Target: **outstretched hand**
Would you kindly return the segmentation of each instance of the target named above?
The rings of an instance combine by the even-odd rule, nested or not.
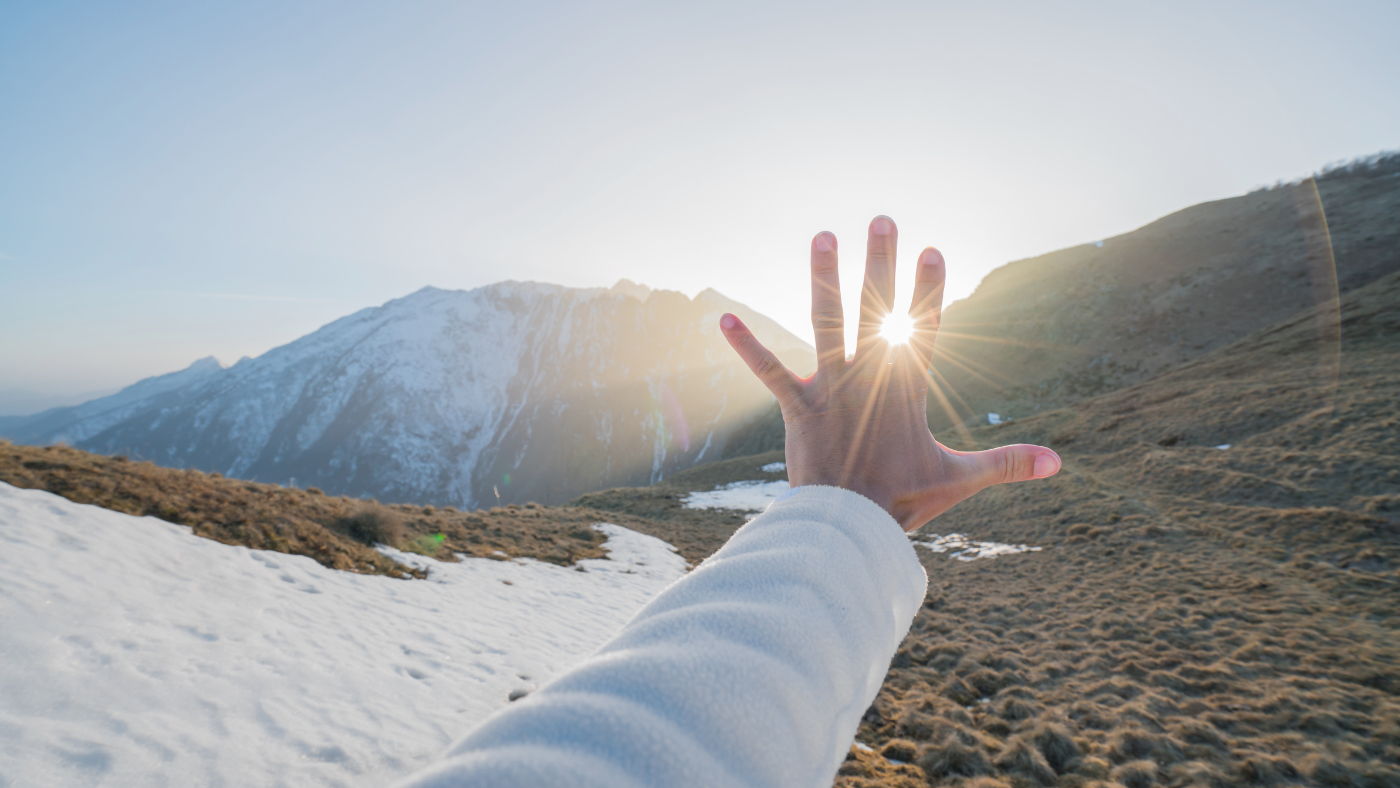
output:
[[[912,531],[963,500],[992,485],[1048,477],[1058,472],[1062,462],[1051,449],[1021,443],[979,452],[959,452],[941,445],[928,430],[926,407],[932,355],[941,313],[945,273],[943,256],[931,246],[920,255],[910,311],[914,331],[907,342],[893,344],[880,335],[881,325],[893,307],[897,229],[889,217],[879,216],[870,223],[856,349],[851,358],[846,355],[835,236],[825,231],[814,237],[811,247],[812,315],[819,369],[806,380],[793,375],[732,313],[721,317],[721,331],[740,357],[777,398],[786,426],[786,465],[791,486],[832,485],[858,492],[887,510],[906,531]]]

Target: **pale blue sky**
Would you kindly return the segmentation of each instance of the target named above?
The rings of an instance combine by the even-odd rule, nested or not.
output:
[[[806,338],[806,241],[821,228],[836,231],[846,251],[845,285],[857,287],[864,224],[881,212],[899,222],[905,262],[932,243],[949,258],[951,296],[966,295],[987,271],[1008,261],[1126,231],[1183,206],[1306,174],[1328,162],[1399,146],[1400,3],[999,3],[365,3],[240,1],[235,3],[4,3],[0,18],[0,388],[66,393],[119,386],[213,353],[226,363],[294,339],[337,317],[426,286],[470,288],[509,277],[597,287],[622,277],[691,294],[710,286],[776,318]]]

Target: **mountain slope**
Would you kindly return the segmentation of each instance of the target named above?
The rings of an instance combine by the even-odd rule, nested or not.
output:
[[[132,454],[175,468],[197,468],[242,478],[315,485],[332,493],[464,506],[528,500],[561,501],[591,489],[656,481],[670,473],[719,456],[733,430],[772,399],[730,351],[715,325],[723,310],[741,314],[797,368],[813,366],[810,347],[766,319],[710,290],[695,298],[620,282],[619,288],[582,290],[535,283],[506,282],[469,291],[425,290],[337,320],[306,337],[220,371],[202,362],[183,372],[143,382],[107,399],[39,415],[5,430],[18,443],[64,441],[93,452]]]
[[[931,403],[930,416],[935,429],[992,411],[1019,417],[1144,380],[1239,338],[1400,269],[1400,153],[1362,162],[1297,184],[1189,207],[1127,234],[1008,264],[990,273],[971,296],[948,307],[940,331],[934,368],[949,403]]]

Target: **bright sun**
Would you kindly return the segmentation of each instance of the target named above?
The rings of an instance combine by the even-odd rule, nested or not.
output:
[[[891,344],[902,344],[908,342],[912,335],[914,328],[913,322],[909,315],[900,313],[891,313],[882,322],[880,333],[881,337]]]

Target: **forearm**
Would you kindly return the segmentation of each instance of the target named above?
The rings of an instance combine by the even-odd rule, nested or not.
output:
[[[408,780],[407,786],[486,785],[715,785],[829,786],[863,713],[879,689],[890,660],[921,603],[927,580],[899,524],[867,498],[832,487],[800,488],[739,531],[720,551],[651,602],[614,638],[589,659],[524,700],[495,715],[455,745],[441,762]]]

